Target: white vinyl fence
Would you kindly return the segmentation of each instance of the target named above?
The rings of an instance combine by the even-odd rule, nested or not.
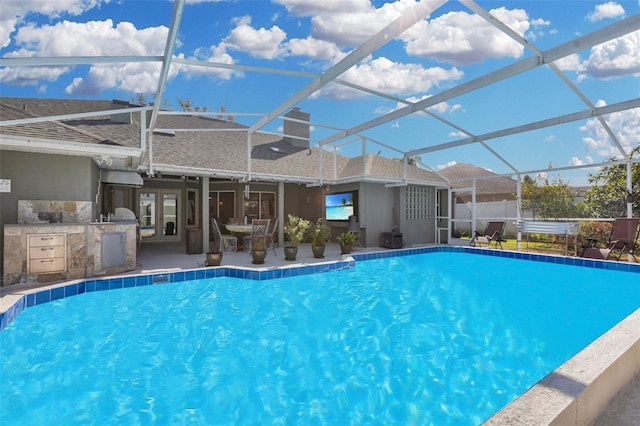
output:
[[[486,202],[476,203],[476,230],[481,231],[485,229],[487,222],[494,221],[504,221],[506,224],[505,232],[507,236],[516,237],[517,229],[516,223],[517,219],[517,205],[516,200],[504,200],[495,202]],[[453,235],[461,235],[472,236],[472,230],[471,222],[472,218],[472,206],[470,202],[463,204],[456,204],[454,208],[453,223],[453,227],[452,231]],[[523,219],[531,219],[533,215],[529,212],[523,212]]]

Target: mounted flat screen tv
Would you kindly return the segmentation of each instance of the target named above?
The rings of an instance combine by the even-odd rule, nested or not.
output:
[[[348,221],[350,215],[357,214],[357,190],[352,191],[328,194],[325,195],[325,217],[327,221]]]

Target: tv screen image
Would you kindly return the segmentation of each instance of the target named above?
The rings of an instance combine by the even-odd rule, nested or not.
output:
[[[352,191],[350,192],[327,194],[325,197],[325,206],[326,220],[329,221],[341,220],[346,221],[351,215],[355,214],[356,192]]]

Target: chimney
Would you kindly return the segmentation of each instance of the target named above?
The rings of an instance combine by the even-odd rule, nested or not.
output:
[[[283,124],[284,134],[284,141],[290,143],[294,146],[298,147],[309,148],[310,127],[309,124],[310,114],[302,111],[298,108],[294,108],[284,116],[292,119],[304,121],[304,122],[293,121],[285,119]],[[305,139],[298,139],[303,138]]]
[[[115,114],[111,114],[111,121],[117,123],[132,124],[131,112],[121,114],[117,113]],[[129,104],[130,103],[122,101],[116,100],[112,100],[110,107],[110,109],[124,109],[128,108]]]

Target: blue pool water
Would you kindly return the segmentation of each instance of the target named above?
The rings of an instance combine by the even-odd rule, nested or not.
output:
[[[218,278],[82,294],[25,309],[0,335],[0,424],[181,424],[433,424],[478,425],[640,306],[637,274],[618,272],[468,254],[432,253],[358,262],[355,269],[264,281]]]

